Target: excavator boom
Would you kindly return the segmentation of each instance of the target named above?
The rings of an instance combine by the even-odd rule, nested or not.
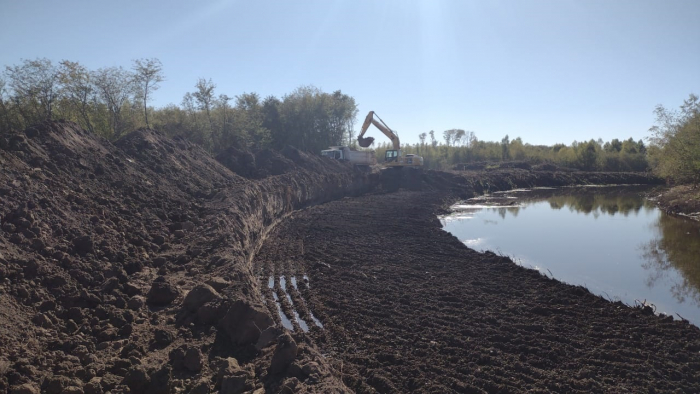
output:
[[[372,111],[370,111],[367,116],[364,122],[360,133],[358,137],[358,144],[362,147],[369,147],[373,143],[374,139],[373,137],[362,138],[368,129],[370,124],[372,124],[384,134],[392,141],[394,151],[395,150],[400,150],[400,141],[398,136],[385,124],[381,118]],[[379,121],[375,120],[375,116]]]

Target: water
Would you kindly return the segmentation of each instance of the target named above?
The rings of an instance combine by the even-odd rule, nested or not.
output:
[[[455,213],[440,218],[444,229],[456,236],[472,249],[488,250],[507,255],[521,265],[537,269],[542,273],[568,283],[585,286],[593,293],[631,305],[643,302],[654,304],[658,312],[681,316],[700,327],[700,223],[667,215],[641,196],[642,187],[587,187],[507,192],[456,206]],[[493,202],[504,206],[494,207]]]

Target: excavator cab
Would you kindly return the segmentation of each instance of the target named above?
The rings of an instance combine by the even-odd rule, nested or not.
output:
[[[397,162],[400,155],[400,151],[396,150],[386,150],[385,157],[385,162],[389,163],[390,162]]]

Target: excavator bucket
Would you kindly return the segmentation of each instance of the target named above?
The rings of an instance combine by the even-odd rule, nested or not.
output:
[[[373,137],[369,137],[365,138],[361,137],[358,137],[358,143],[361,147],[365,148],[370,146],[373,143],[374,139]]]

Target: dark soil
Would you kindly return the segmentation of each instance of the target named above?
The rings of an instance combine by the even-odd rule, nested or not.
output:
[[[444,195],[401,191],[390,195],[370,196],[333,202],[295,214],[293,218],[278,227],[254,262],[264,270],[261,279],[308,275],[308,284],[292,295],[295,304],[310,310],[323,324],[324,330],[312,325],[311,335],[342,372],[344,383],[356,392],[503,393],[530,392],[582,393],[599,392],[700,392],[700,329],[685,322],[654,315],[650,309],[632,308],[594,296],[584,288],[567,285],[517,265],[505,257],[473,251],[442,229],[435,215]],[[305,311],[299,314],[309,321]]]
[[[138,130],[113,143],[90,134],[70,122],[49,122],[0,137],[0,393],[292,393],[432,391],[436,392],[525,391],[530,387],[543,391],[638,391],[645,388],[698,390],[698,330],[683,323],[644,314],[648,311],[607,303],[585,292],[538,276],[494,255],[474,253],[440,230],[435,214],[448,202],[491,191],[539,185],[653,183],[657,180],[638,174],[610,174],[510,169],[468,173],[404,170],[366,172],[288,147],[281,151],[250,152],[230,150],[216,160],[196,145],[149,130]],[[281,273],[297,312],[313,328],[305,334],[298,323],[291,335],[283,329],[267,282],[270,274],[282,307],[292,317],[292,306],[282,291]],[[290,288],[291,274],[297,274],[299,290]],[[312,312],[325,327],[313,326]]]

